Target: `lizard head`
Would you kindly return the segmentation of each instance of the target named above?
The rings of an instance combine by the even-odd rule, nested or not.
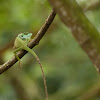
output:
[[[17,36],[24,41],[29,40],[31,39],[32,33],[24,32],[25,33],[21,33]]]

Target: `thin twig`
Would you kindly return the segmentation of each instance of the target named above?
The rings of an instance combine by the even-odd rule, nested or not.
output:
[[[29,48],[32,48],[37,45],[47,31],[49,27],[53,21],[55,17],[56,14],[54,10],[53,9],[50,15],[49,15],[45,23],[41,28],[34,39],[30,42],[32,43],[29,43],[29,46],[28,44]],[[2,65],[0,65],[0,74],[1,74],[11,67],[18,61],[14,55],[12,58],[13,59],[11,59]],[[22,50],[19,52],[18,52],[17,56],[18,55],[20,59],[28,52],[24,50]]]

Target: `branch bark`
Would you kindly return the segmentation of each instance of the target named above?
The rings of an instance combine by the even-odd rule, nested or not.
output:
[[[97,1],[92,4],[91,4],[87,7],[83,8],[85,12],[91,10],[91,11],[100,9],[100,1],[99,0]]]
[[[10,81],[12,85],[15,90],[16,93],[19,100],[31,100],[27,93],[26,92],[23,86],[17,78],[18,77],[12,77],[14,76],[10,77]]]
[[[88,20],[82,11],[81,7],[80,7],[76,1],[77,0],[49,0],[49,2],[50,2],[52,6],[58,14],[63,23],[68,27],[69,27],[69,28],[76,39],[80,45],[87,54],[95,66],[98,72],[100,72],[100,35],[99,33],[89,20]]]
[[[53,21],[55,17],[56,14],[54,10],[53,9],[50,15],[49,15],[45,23],[41,28],[33,40],[29,43],[28,47],[32,49],[32,48],[38,44],[39,44],[39,42],[47,31],[49,27]],[[1,74],[11,67],[18,61],[14,55],[12,58],[13,59],[11,59],[2,65],[0,65],[0,74]],[[22,51],[18,52],[18,55],[20,59],[27,53],[25,50],[20,50]]]
[[[98,97],[100,93],[100,80],[99,82],[95,82],[97,83],[91,87],[92,88],[87,89],[85,93],[84,93],[76,99],[79,100],[94,100],[96,96],[97,97]]]

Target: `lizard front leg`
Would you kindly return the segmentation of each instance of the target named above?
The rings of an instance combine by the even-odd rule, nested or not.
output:
[[[19,62],[19,67],[21,68],[22,67],[21,64],[20,59],[17,54],[18,51],[22,50],[22,46],[14,50],[14,54],[17,59]]]

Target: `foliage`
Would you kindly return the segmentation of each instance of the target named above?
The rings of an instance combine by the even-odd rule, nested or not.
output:
[[[71,32],[65,27],[57,16],[50,28],[44,37],[40,42],[38,46],[36,46],[34,50],[38,55],[42,62],[46,78],[49,96],[49,100],[83,100],[84,95],[89,91],[89,93],[94,92],[92,88],[99,88],[99,82],[100,84],[99,76],[95,69],[93,65],[86,54],[84,52],[77,43],[76,41],[71,34]],[[10,59],[13,54],[13,44],[8,44],[13,41],[18,34],[24,32],[31,32],[35,35],[40,28],[41,26],[44,22],[51,10],[49,3],[45,0],[0,0],[0,64],[2,64],[8,60],[9,59]],[[45,99],[45,95],[42,75],[41,71],[37,62],[30,54],[28,54],[22,59],[21,60],[23,68],[20,69],[18,63],[16,64],[10,69],[4,73],[0,76],[0,100],[24,100],[21,98],[24,94],[30,100],[43,100]],[[100,15],[99,10],[94,10],[96,11],[87,11],[85,14],[90,21],[94,24],[99,31],[100,31],[99,25],[100,27],[99,19]],[[96,97],[95,95],[90,99],[93,100],[99,100],[100,98],[98,93]],[[86,4],[87,3],[90,4],[95,0],[87,0]],[[23,91],[20,96],[18,91]],[[18,87],[23,87],[19,89],[18,88]],[[8,46],[10,48],[5,48]]]

